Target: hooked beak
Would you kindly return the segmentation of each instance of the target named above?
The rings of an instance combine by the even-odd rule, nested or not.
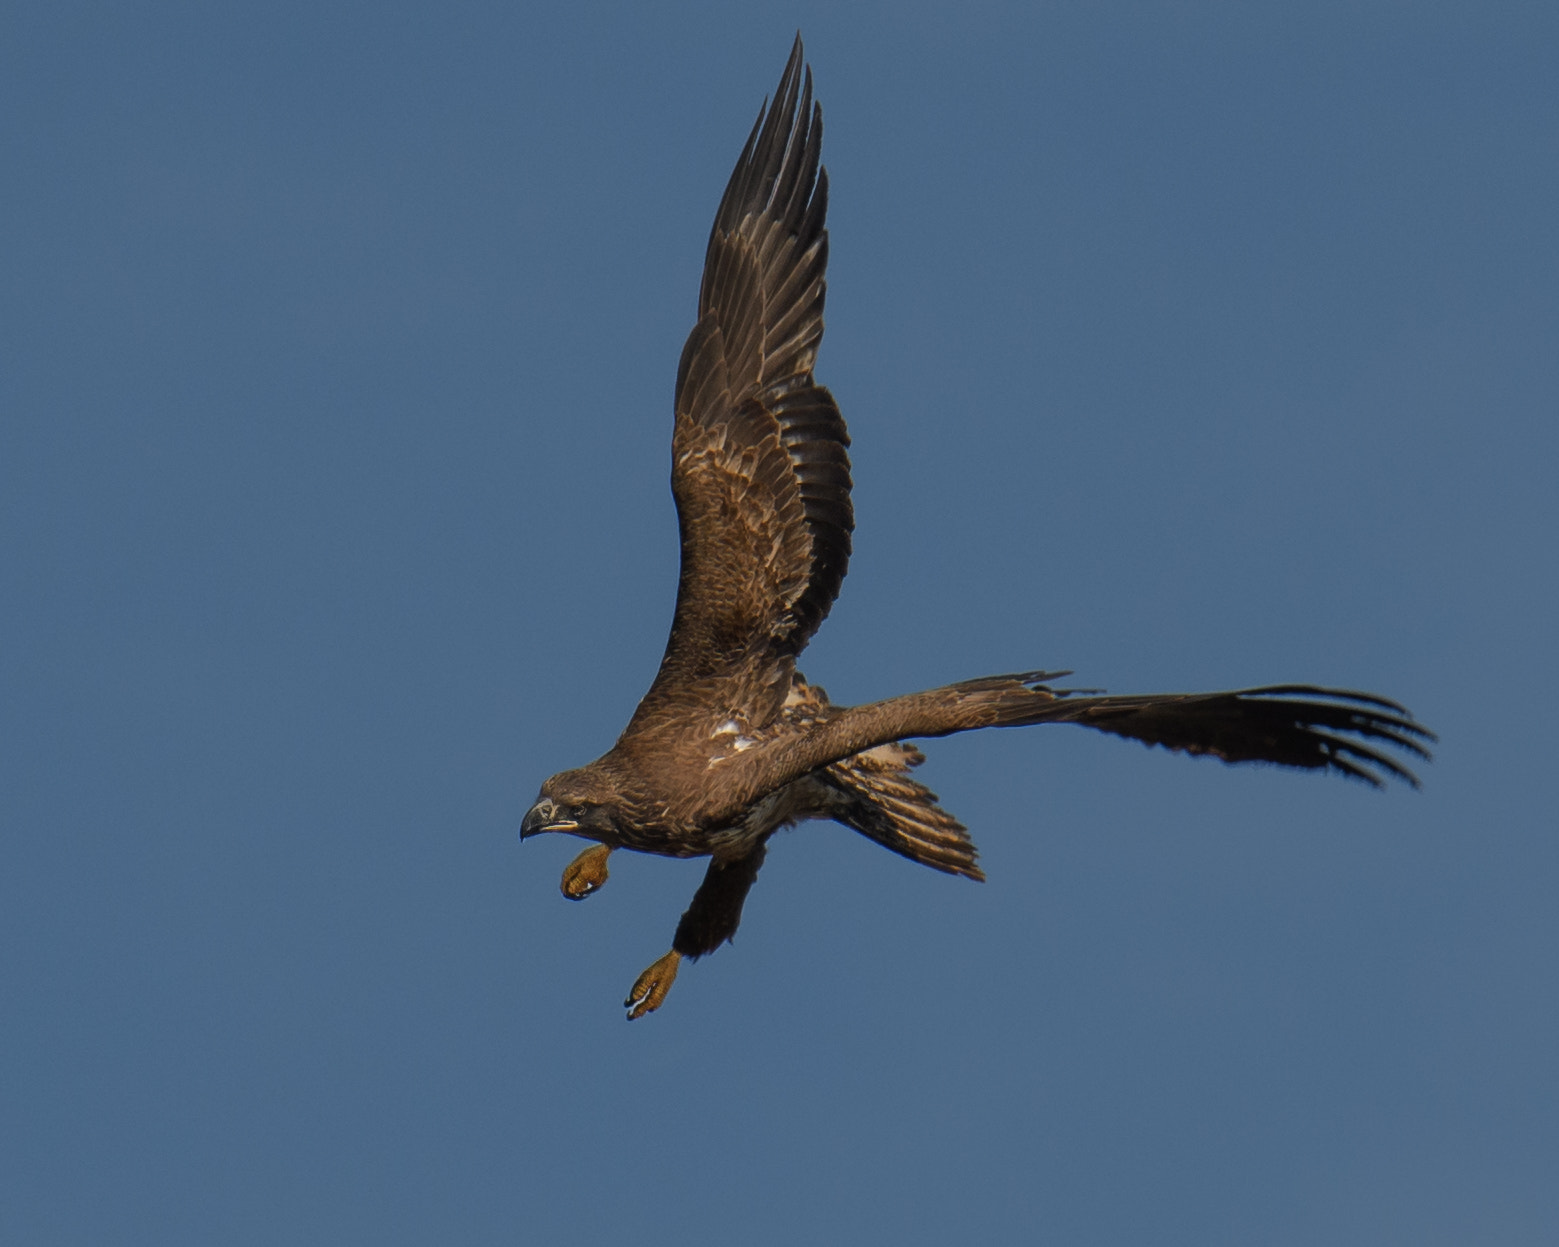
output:
[[[570,832],[578,829],[578,823],[572,820],[557,817],[558,813],[556,806],[552,801],[544,799],[535,804],[528,812],[523,820],[520,832],[521,841],[532,836],[546,832]]]

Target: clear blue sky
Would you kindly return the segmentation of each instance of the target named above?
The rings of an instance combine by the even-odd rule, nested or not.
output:
[[[0,1232],[5,1244],[592,1243],[1553,1244],[1559,1236],[1559,848],[1554,740],[1559,496],[1559,10],[1548,4],[984,4],[429,5],[16,3],[0,27]],[[775,842],[736,944],[686,971],[662,1013],[628,1026],[617,1002],[668,940],[703,866],[620,854],[601,896],[570,906],[556,888],[575,841],[514,835],[541,779],[609,747],[654,672],[671,612],[678,552],[668,478],[671,389],[718,193],[800,25],[816,75],[832,189],[829,326],[818,366],[853,430],[859,525],[851,575],[804,668],[843,702],[991,672],[1048,665],[1122,693],[1309,680],[1399,697],[1443,736],[1422,793],[1185,759],[1065,728],[991,733],[931,744],[924,776],[974,832],[991,880],[979,886],[916,868],[836,826],[812,823]]]

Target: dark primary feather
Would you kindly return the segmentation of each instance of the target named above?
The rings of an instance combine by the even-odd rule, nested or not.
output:
[[[1278,685],[1215,693],[1076,697],[1044,687],[1045,672],[973,681],[998,693],[992,726],[1019,726],[1045,722],[1070,722],[1177,751],[1217,757],[1226,762],[1265,762],[1307,769],[1328,768],[1380,788],[1385,773],[1418,787],[1417,777],[1395,759],[1364,742],[1381,741],[1425,759],[1430,756],[1421,741],[1433,741],[1433,734],[1410,719],[1401,705],[1373,695],[1308,685]]]
[[[1407,717],[1404,708],[1384,699],[1356,692],[1299,685],[1265,687],[1220,694],[1183,695],[1170,699],[1100,697],[1079,704],[1080,714],[1059,716],[1052,721],[1071,722],[1178,751],[1215,756],[1227,762],[1265,762],[1305,769],[1330,769],[1380,788],[1388,775],[1418,788],[1419,781],[1412,771],[1366,741],[1383,742],[1426,760],[1431,756],[1421,741],[1434,741],[1433,734]]]

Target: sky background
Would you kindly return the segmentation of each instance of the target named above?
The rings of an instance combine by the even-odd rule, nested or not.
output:
[[[0,1236],[15,1244],[592,1243],[1551,1244],[1559,1238],[1559,832],[1554,734],[1559,503],[1559,10],[1550,4],[572,4],[11,4],[0,24]],[[776,840],[736,944],[685,970],[662,1013],[628,1026],[617,1002],[668,942],[703,865],[619,854],[602,895],[572,906],[556,890],[577,840],[515,838],[541,779],[609,748],[655,670],[673,607],[678,549],[668,478],[672,386],[718,194],[800,25],[817,80],[832,189],[828,330],[817,368],[851,423],[858,523],[853,571],[803,667],[839,701],[863,701],[986,673],[1046,666],[1122,693],[1308,680],[1397,697],[1442,735],[1422,792],[1187,759],[1067,728],[992,732],[932,743],[923,776],[974,832],[989,883],[938,876],[827,823]]]

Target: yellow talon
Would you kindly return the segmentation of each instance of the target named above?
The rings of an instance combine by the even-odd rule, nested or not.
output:
[[[582,852],[564,870],[560,885],[563,895],[569,899],[578,901],[598,890],[608,878],[607,860],[612,850],[608,845],[596,844]]]
[[[660,1007],[676,978],[682,955],[674,949],[655,962],[639,976],[624,1003],[629,1009],[628,1020],[634,1020],[656,1010]]]

